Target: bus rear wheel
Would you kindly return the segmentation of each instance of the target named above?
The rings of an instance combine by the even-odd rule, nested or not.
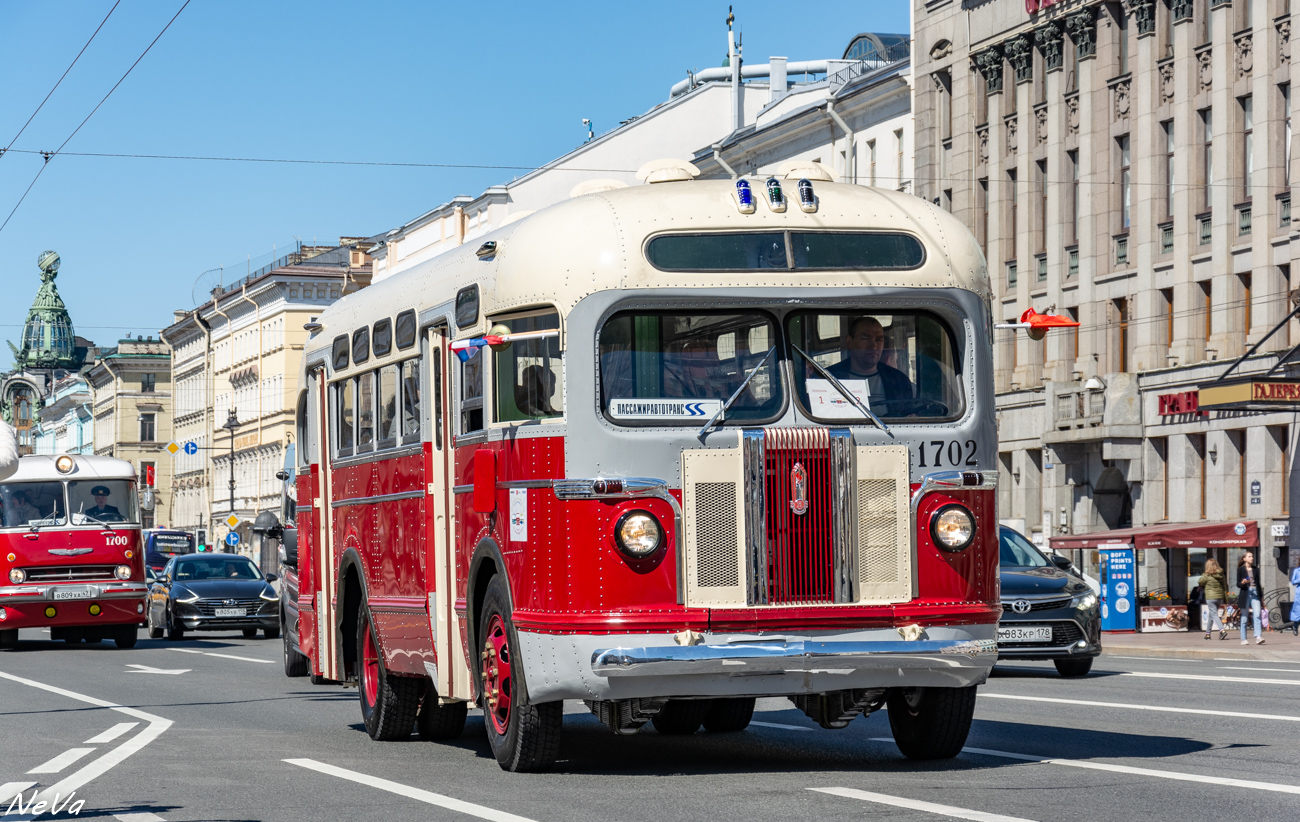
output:
[[[358,687],[363,720],[369,736],[376,741],[389,741],[409,737],[416,718],[419,702],[421,680],[415,678],[395,676],[386,670],[368,607],[363,606],[358,617]]]
[[[910,759],[943,759],[955,757],[965,744],[972,721],[976,698],[976,685],[965,688],[905,688],[892,690],[887,698],[888,717],[895,742],[902,753]]]
[[[652,716],[652,722],[657,732],[666,735],[691,735],[698,731],[712,705],[712,700],[669,700],[659,711]]]
[[[488,585],[479,622],[480,662],[479,678],[485,729],[493,752],[503,770],[514,772],[542,772],[550,769],[558,755],[562,728],[563,702],[559,701],[527,705],[517,685],[513,663],[518,657],[518,643],[510,616],[509,601],[504,582],[495,576]]]
[[[0,630],[0,649],[11,649],[17,646],[19,629],[13,629],[8,629]]]
[[[115,644],[118,649],[130,649],[135,647],[138,639],[138,627],[134,624],[117,626],[112,637]]]
[[[742,698],[722,698],[714,699],[703,720],[703,727],[710,732],[738,732],[746,729],[752,718],[757,700],[752,697]]]
[[[294,648],[289,632],[285,629],[282,633],[282,651],[284,672],[287,677],[303,677],[309,673],[309,661],[306,656],[302,654]]]

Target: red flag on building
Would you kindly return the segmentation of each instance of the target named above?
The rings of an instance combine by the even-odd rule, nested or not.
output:
[[[156,466],[153,464],[145,464],[145,485],[149,487],[155,487],[155,476]]]

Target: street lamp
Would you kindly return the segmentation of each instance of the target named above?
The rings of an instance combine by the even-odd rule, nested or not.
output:
[[[228,431],[230,442],[230,476],[229,480],[230,502],[230,514],[234,516],[235,510],[235,484],[234,473],[235,431],[241,424],[237,417],[236,409],[232,408],[229,412],[228,418],[225,424],[221,428]]]

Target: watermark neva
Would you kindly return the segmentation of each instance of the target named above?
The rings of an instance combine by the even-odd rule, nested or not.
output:
[[[65,812],[73,817],[79,815],[85,803],[84,799],[74,799],[76,795],[75,791],[70,792],[66,798],[56,793],[52,801],[42,800],[38,801],[38,790],[33,788],[30,798],[25,801],[22,792],[17,793],[2,816],[6,817],[15,814],[22,816],[36,816],[44,813],[57,814]]]

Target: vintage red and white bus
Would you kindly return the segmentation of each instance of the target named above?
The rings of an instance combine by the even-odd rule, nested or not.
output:
[[[760,696],[786,696],[824,728],[838,728],[885,705],[899,748],[913,758],[953,757],[967,736],[976,692],[995,662],[999,603],[990,296],[985,260],[970,233],[951,215],[910,195],[836,182],[818,164],[791,165],[778,178],[699,182],[690,164],[663,160],[643,168],[644,186],[595,186],[337,302],[322,314],[306,347],[298,409],[299,642],[315,677],[358,685],[364,723],[373,738],[458,736],[470,702],[483,708],[490,744],[503,769],[544,770],[556,756],[564,700],[581,700],[616,733],[632,733],[649,721],[663,734],[744,729]]]
[[[19,639],[19,629],[49,629],[51,639],[71,642],[113,640],[120,649],[135,646],[138,626],[144,623],[145,577],[135,471],[130,463],[116,458],[65,454],[57,456],[27,456],[20,458],[17,471],[0,484],[0,646],[11,646]]]

